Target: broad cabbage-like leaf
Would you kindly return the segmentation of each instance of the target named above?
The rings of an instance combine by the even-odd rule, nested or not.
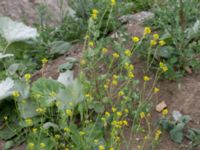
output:
[[[12,95],[14,85],[14,81],[10,78],[8,76],[8,78],[0,83],[0,90],[1,88],[0,93],[0,100],[1,100],[8,97],[8,96]]]
[[[66,72],[62,73],[61,72],[57,80],[58,81],[67,87],[69,85],[73,82],[74,78],[73,80],[73,71],[67,70]]]
[[[33,96],[37,101],[40,105],[42,107],[50,107],[53,101],[54,102],[56,100],[56,96],[59,90],[60,89],[64,88],[64,85],[63,85],[59,82],[55,80],[50,79],[40,78],[40,79],[33,83],[33,85],[31,89],[31,92]]]
[[[4,54],[0,53],[0,60],[7,57],[13,57],[15,55],[11,54]]]
[[[78,79],[76,79],[72,81],[71,84],[70,84],[64,89],[60,89],[58,94],[57,97],[58,101],[62,102],[61,103],[61,105],[58,105],[58,108],[62,110],[69,108],[71,108],[71,107],[76,105],[78,103],[84,100],[83,91],[82,85]],[[70,104],[71,102],[72,106]]]
[[[16,42],[30,40],[35,40],[38,35],[38,33],[36,29],[31,27],[29,27],[22,23],[16,22],[7,17],[0,17],[0,33],[3,38],[5,38],[9,45],[10,44]]]

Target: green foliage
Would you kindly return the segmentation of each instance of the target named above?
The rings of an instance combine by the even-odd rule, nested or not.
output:
[[[160,125],[162,129],[170,133],[170,138],[175,142],[181,144],[185,138],[186,137],[191,141],[189,146],[191,149],[197,146],[199,146],[200,142],[200,137],[199,139],[200,132],[199,132],[200,130],[195,128],[191,128],[187,126],[187,125],[191,119],[190,116],[179,116],[176,121],[168,119],[169,118],[162,118],[159,122]]]
[[[165,34],[160,38],[167,42],[167,46],[164,49],[164,55],[160,54],[160,58],[165,59],[166,63],[168,64],[169,70],[165,75],[165,77],[172,80],[179,78],[187,72],[191,73],[190,72],[198,70],[200,66],[199,62],[197,58],[199,54],[198,48],[199,46],[199,20],[200,15],[199,10],[200,6],[198,0],[185,1],[181,1],[169,0],[159,4],[155,6],[154,12],[156,17],[151,21],[151,25],[155,27],[153,28],[160,31]],[[163,52],[161,48],[160,52],[161,51]]]

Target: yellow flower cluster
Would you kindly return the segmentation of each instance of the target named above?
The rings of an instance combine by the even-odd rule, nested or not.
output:
[[[142,119],[146,117],[144,116],[146,116],[144,112],[140,112],[140,118]]]
[[[37,108],[36,111],[37,113],[44,114],[46,111],[46,109],[44,108]]]
[[[157,43],[157,41],[155,40],[151,40],[150,42],[150,46],[155,46]]]
[[[105,147],[103,145],[99,145],[98,148],[98,150],[105,150]]]
[[[40,143],[40,148],[42,148],[42,149],[46,147],[45,143]]]
[[[92,18],[92,19],[96,20],[99,12],[97,9],[93,9],[92,12],[91,16]]]
[[[68,117],[69,116],[72,117],[73,115],[73,114],[72,110],[68,109],[66,109],[66,113]]]
[[[25,122],[28,126],[32,126],[33,124],[33,123],[32,119],[29,118],[25,120]]]
[[[66,133],[71,131],[70,130],[68,127],[65,127],[64,129],[64,133],[65,131]]]
[[[155,140],[159,140],[160,136],[162,133],[162,131],[158,129],[155,134]]]
[[[158,93],[160,90],[159,88],[155,87],[154,90],[154,94]]]
[[[121,126],[128,126],[128,122],[126,120],[116,121],[114,121],[116,120],[112,121],[111,125],[112,124],[114,128],[119,128],[119,129],[123,127]]]
[[[144,75],[143,80],[146,82],[150,80],[150,77],[146,76],[145,77]]]
[[[163,46],[167,43],[163,40],[160,40],[159,43],[160,46]]]
[[[32,75],[28,73],[24,75],[24,77],[27,83],[30,79],[32,77],[30,76]]]
[[[136,43],[138,43],[140,41],[139,37],[134,36],[133,38],[132,36],[132,41]]]
[[[28,147],[29,149],[33,149],[35,145],[33,144],[35,143],[32,142],[28,143]]]
[[[133,54],[132,53],[129,49],[126,49],[124,52],[125,55],[129,57]]]
[[[102,54],[106,54],[108,51],[108,49],[106,48],[102,48]]]
[[[161,70],[162,68],[163,73],[164,72],[168,71],[168,67],[163,63],[161,61],[159,64]]]
[[[162,111],[162,115],[165,116],[168,114],[168,109],[167,108]]]
[[[43,65],[47,63],[48,61],[48,59],[47,58],[43,58],[41,61]]]
[[[118,58],[121,56],[119,54],[115,52],[114,54],[113,52],[113,58],[117,59]]]
[[[89,41],[88,45],[91,47],[95,46],[94,45],[94,42],[93,41]]]
[[[144,36],[148,34],[151,34],[151,28],[149,27],[145,27],[144,32]]]
[[[14,95],[12,96],[16,98],[20,96],[20,93],[17,91],[13,91],[12,95]]]
[[[111,0],[111,6],[115,6],[116,4],[116,0]]]

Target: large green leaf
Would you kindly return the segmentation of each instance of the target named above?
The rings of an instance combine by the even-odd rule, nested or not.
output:
[[[69,50],[70,50],[71,46],[71,44],[67,42],[63,41],[57,41],[53,42],[50,46],[51,46],[50,53],[53,54],[63,54]]]
[[[0,100],[1,100],[8,97],[8,96],[12,95],[14,85],[14,81],[10,78],[7,78],[7,79],[1,82],[0,85]]]
[[[67,85],[65,89],[60,89],[58,94],[57,97],[58,101],[62,102],[60,103],[62,104],[58,106],[60,110],[66,109],[71,107],[70,104],[71,102],[73,105],[73,106],[80,102],[84,99],[82,85],[78,79],[76,79],[72,81],[71,84]]]
[[[174,127],[175,128],[170,131],[170,136],[173,141],[177,143],[181,143],[183,139],[184,135],[183,136],[183,131],[185,124],[184,123],[180,123],[178,124]]]
[[[50,107],[53,101],[54,102],[56,100],[56,96],[58,93],[60,89],[64,89],[65,88],[64,85],[63,85],[59,82],[55,80],[48,79],[42,78],[40,78],[40,79],[33,83],[33,85],[31,89],[31,92],[36,101],[38,102],[40,106],[46,108],[46,107]]]
[[[37,30],[35,28],[29,27],[22,23],[16,22],[7,17],[0,17],[0,33],[3,38],[6,39],[6,40],[9,44],[20,41],[33,40],[35,40],[38,35]]]

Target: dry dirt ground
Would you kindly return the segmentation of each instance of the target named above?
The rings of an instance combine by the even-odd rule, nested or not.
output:
[[[200,128],[200,74],[191,74],[193,75],[188,75],[184,77],[178,81],[166,81],[168,80],[159,81],[158,86],[161,90],[157,97],[155,98],[154,105],[158,104],[160,101],[164,100],[167,104],[171,116],[172,111],[175,110],[179,111],[185,115],[189,115],[193,118],[189,126]],[[31,24],[36,20],[36,14],[35,9],[39,2],[38,0],[0,0],[0,15],[5,15],[21,21],[23,17],[28,18],[27,22]],[[160,150],[185,150],[187,149],[184,144],[180,145],[174,144],[169,138],[167,133],[162,137],[162,141],[157,149]],[[49,63],[50,68],[47,65],[46,76],[51,76],[55,79],[59,72],[55,72],[60,64],[65,63],[65,57],[63,56]],[[128,30],[131,35],[135,35],[140,36],[143,31],[143,27],[137,24],[129,23],[127,26]],[[152,123],[156,121],[161,115],[154,110],[152,118]],[[79,51],[75,51],[72,55],[80,55],[81,47],[80,45],[76,45],[73,49]],[[54,0],[46,0],[49,2],[49,6],[52,6]],[[18,147],[13,150],[23,150],[24,146]],[[40,76],[40,71],[35,74],[35,77]],[[0,142],[0,150],[2,149],[2,142]],[[138,150],[134,146],[131,150]],[[136,68],[141,66],[136,63]],[[54,6],[54,10],[59,8]],[[200,150],[198,147],[197,150]],[[137,74],[140,75],[140,73]]]

